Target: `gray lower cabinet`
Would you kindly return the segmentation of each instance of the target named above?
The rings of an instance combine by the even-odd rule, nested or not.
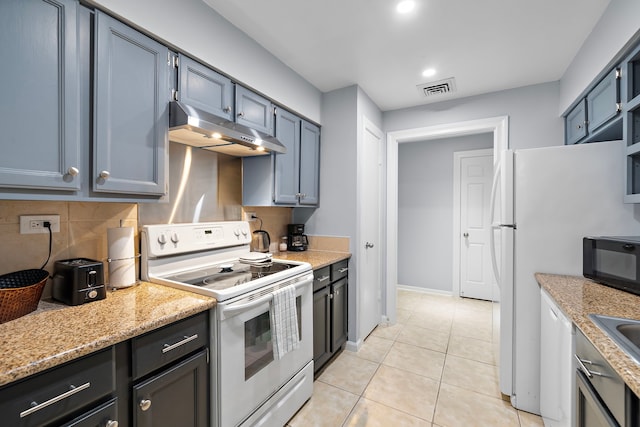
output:
[[[149,195],[162,195],[166,194],[168,147],[168,102],[170,97],[169,66],[169,52],[168,48],[100,11],[96,11],[95,20],[94,135],[93,190],[97,192],[126,193]]]
[[[177,426],[194,427],[208,426],[210,421],[209,328],[209,312],[203,312],[174,323],[16,382],[0,387],[0,425],[23,427],[121,427],[134,426],[173,427]]]
[[[77,0],[1,0],[0,5],[0,53],[6,60],[2,73],[5,84],[3,88],[3,102],[0,106],[0,121],[3,149],[0,158],[0,187],[26,189],[65,190],[74,191],[80,189],[80,183],[77,173],[80,167],[80,124],[78,34],[76,28]]]
[[[319,203],[320,157],[320,128],[281,108],[276,108],[276,127],[275,136],[287,149],[287,153],[273,153],[269,156],[243,157],[243,206],[279,206],[302,207],[317,207]]]
[[[348,334],[348,260],[344,260],[314,271],[314,295],[313,299],[314,345],[313,357],[314,363],[314,371],[317,372],[324,367],[329,360],[340,350],[347,340]]]
[[[187,426],[204,427],[209,425],[208,372],[207,353],[204,349],[198,353],[139,384],[135,385],[133,389],[134,417],[134,426],[163,427]]]

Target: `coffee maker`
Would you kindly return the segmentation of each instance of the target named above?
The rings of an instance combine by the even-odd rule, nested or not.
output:
[[[287,249],[289,251],[303,251],[307,250],[308,246],[308,241],[307,237],[304,233],[304,224],[288,224]]]

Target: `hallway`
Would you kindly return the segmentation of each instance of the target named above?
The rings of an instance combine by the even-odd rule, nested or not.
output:
[[[287,423],[290,427],[383,426],[468,427],[535,427],[543,425],[540,417],[517,410],[501,399],[492,347],[492,306],[490,302],[412,291],[398,290],[398,323],[392,326],[375,328],[358,353],[343,351],[315,381],[313,398]]]

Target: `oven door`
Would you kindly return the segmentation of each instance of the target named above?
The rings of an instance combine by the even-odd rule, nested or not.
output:
[[[284,385],[298,372],[312,360],[313,347],[312,302],[312,274],[308,274],[286,283],[296,285],[296,301],[300,342],[299,348],[286,354],[278,361],[274,357],[270,317],[271,299],[270,289],[281,286],[280,284],[261,289],[231,303],[222,302],[217,305],[218,334],[218,368],[219,406],[221,426],[237,425]]]

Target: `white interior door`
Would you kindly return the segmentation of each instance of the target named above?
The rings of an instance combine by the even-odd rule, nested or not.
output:
[[[381,266],[380,251],[381,243],[380,239],[381,183],[381,166],[382,132],[370,122],[364,118],[362,145],[362,154],[359,158],[361,167],[359,191],[360,225],[360,235],[357,252],[359,260],[357,274],[357,290],[358,332],[358,341],[362,340],[379,324],[382,315],[381,308]]]
[[[493,153],[486,154],[486,150],[478,150],[478,154],[464,154],[459,157],[460,165],[460,241],[460,296],[488,300],[492,300],[493,290],[495,282],[491,264],[490,243],[491,224],[490,213],[490,203],[493,174]]]

